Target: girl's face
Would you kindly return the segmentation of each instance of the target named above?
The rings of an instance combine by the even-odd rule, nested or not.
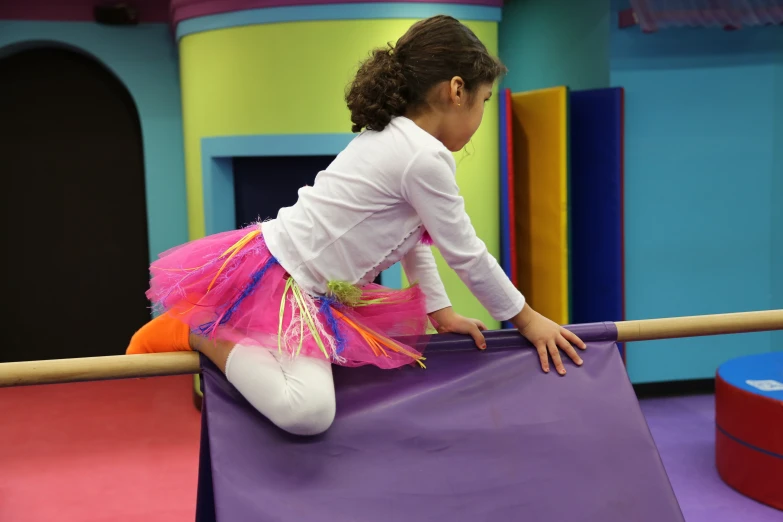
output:
[[[492,95],[492,84],[482,84],[469,93],[465,90],[461,79],[455,78],[450,85],[450,105],[445,112],[442,123],[440,139],[450,151],[455,152],[464,148],[478,129],[483,117],[485,105]]]

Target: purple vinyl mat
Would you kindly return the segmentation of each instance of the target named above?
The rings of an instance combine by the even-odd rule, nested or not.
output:
[[[489,332],[486,352],[476,350],[469,339],[444,334],[426,338],[427,369],[379,370],[373,367],[335,369],[338,414],[333,427],[317,438],[297,438],[280,431],[252,408],[214,366],[203,358],[204,402],[197,516],[198,521],[396,522],[437,521],[677,522],[684,520],[617,349],[611,325],[600,324],[579,328],[578,334],[589,343],[582,369],[568,363],[566,377],[541,372],[536,352],[514,331]]]

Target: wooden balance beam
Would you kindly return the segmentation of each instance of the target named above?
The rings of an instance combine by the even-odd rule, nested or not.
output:
[[[0,387],[80,382],[87,381],[165,376],[200,373],[199,355],[195,352],[172,352],[155,354],[127,355],[0,363]],[[614,323],[617,329],[617,342],[630,342],[779,330],[783,330],[783,309],[775,310],[655,319],[623,321]]]

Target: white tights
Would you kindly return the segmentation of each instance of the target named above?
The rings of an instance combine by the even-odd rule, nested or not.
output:
[[[312,436],[325,432],[332,425],[336,410],[335,392],[330,361],[305,356],[293,357],[286,354],[279,354],[277,350],[238,344],[231,351],[226,362],[226,375],[229,382],[262,414],[281,429],[296,435]]]

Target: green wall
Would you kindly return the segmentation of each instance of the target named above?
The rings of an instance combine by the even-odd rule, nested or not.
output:
[[[610,79],[609,56],[610,32],[610,0],[508,0],[503,11],[503,19],[499,27],[499,48],[500,56],[510,70],[502,85],[516,92],[565,85],[572,89],[584,89],[608,87]]]

